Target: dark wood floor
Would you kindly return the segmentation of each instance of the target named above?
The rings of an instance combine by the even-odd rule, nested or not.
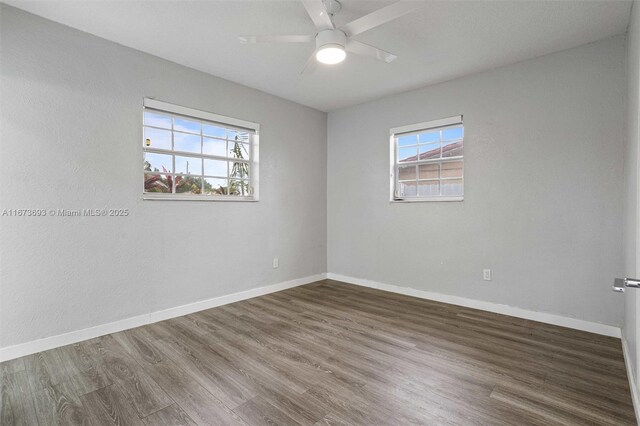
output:
[[[502,425],[554,424],[636,424],[619,340],[564,328],[328,281],[324,281],[31,355],[2,364],[2,425],[176,425],[222,425],[247,424],[322,425],[479,424]]]

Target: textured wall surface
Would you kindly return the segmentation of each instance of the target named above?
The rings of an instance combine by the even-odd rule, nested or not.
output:
[[[1,4],[0,88],[0,209],[39,208],[128,208],[132,213],[127,218],[0,218],[0,347],[8,346],[239,291],[328,271],[340,274],[616,325],[622,324],[623,299],[610,291],[611,278],[624,273],[622,239],[623,161],[634,148],[624,144],[627,113],[625,107],[625,38],[614,38],[461,79],[337,111],[326,114],[112,43]],[[144,96],[261,123],[260,202],[252,203],[142,201],[140,192],[141,106]],[[460,114],[465,118],[465,201],[456,203],[388,203],[388,128]],[[493,268],[494,281],[482,282],[481,269]],[[280,257],[280,269],[272,269],[271,260]],[[630,61],[638,58],[629,45]],[[629,76],[630,88],[638,81]]]
[[[619,36],[469,77],[328,113],[328,272],[386,283],[519,307],[613,325],[622,324],[623,298],[611,291],[612,277],[622,272],[622,169],[625,111],[625,37]],[[465,136],[465,202],[389,203],[389,128],[451,116],[464,114]],[[493,282],[482,281],[482,268],[493,269]]]
[[[132,213],[126,218],[6,218],[1,218],[0,346],[8,346],[247,289],[326,272],[326,114],[112,43],[2,5],[1,38],[1,144],[0,148],[1,208],[128,208]],[[143,201],[141,197],[141,105],[144,96],[260,123],[260,202],[254,203]],[[280,257],[280,269],[272,269],[272,257]]]
[[[637,278],[640,270],[638,252],[640,245],[638,224],[640,211],[638,203],[638,161],[640,154],[640,123],[639,119],[640,87],[640,4],[636,1],[633,6],[627,38],[627,129],[624,159],[625,198],[624,235],[624,242],[625,276]],[[633,290],[625,292],[625,309],[624,336],[627,340],[636,377],[636,382],[640,387],[640,379],[638,370],[639,360],[638,335],[640,316],[640,292]]]

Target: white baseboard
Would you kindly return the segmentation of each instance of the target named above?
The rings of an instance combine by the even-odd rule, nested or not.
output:
[[[0,362],[43,351],[89,339],[160,321],[247,299],[318,281],[327,278],[325,273],[315,275],[226,295],[149,313],[109,323],[36,340],[12,346],[0,348]]]
[[[338,281],[451,304],[542,322],[619,338],[621,337],[620,328],[613,326],[576,319],[547,313],[537,312],[499,304],[392,285],[331,273],[323,273],[315,275],[231,294],[163,310],[149,313],[113,322],[32,341],[21,344],[0,348],[0,362],[58,347],[136,327],[251,298],[314,282],[327,278]]]
[[[630,354],[627,341],[623,335],[621,339],[623,352],[629,384],[631,392],[631,396],[637,421],[640,421],[640,401],[638,392],[638,388],[636,382],[636,377],[635,372],[633,368],[633,363],[630,358]]]
[[[327,273],[327,278],[348,283],[415,297],[502,314],[560,326],[618,338],[621,338],[621,331],[619,327],[572,318],[548,313],[533,311],[506,305],[449,295],[382,283],[360,278],[356,278],[333,273]]]

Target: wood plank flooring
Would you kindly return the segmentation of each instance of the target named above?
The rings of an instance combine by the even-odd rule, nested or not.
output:
[[[381,425],[419,424],[438,425],[574,425],[636,425],[620,340],[544,324],[325,280],[323,281],[31,355],[1,364],[1,425]]]

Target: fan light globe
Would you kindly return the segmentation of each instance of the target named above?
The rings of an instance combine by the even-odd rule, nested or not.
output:
[[[329,44],[322,47],[316,54],[316,59],[321,63],[330,65],[337,64],[343,61],[346,57],[346,53],[343,47],[337,44]]]

